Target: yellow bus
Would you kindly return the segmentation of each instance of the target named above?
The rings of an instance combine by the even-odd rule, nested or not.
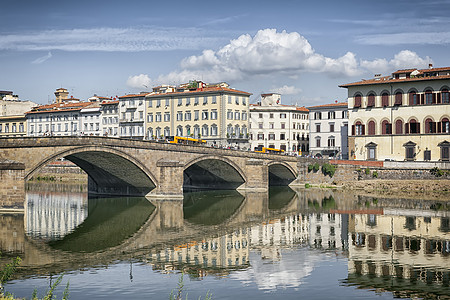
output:
[[[263,148],[258,148],[253,152],[268,153],[277,154],[281,154],[285,151],[284,150],[272,148],[262,147]]]
[[[169,136],[167,139],[169,143],[176,144],[195,145],[206,145],[206,141],[201,139],[197,139],[188,137],[172,136]]]

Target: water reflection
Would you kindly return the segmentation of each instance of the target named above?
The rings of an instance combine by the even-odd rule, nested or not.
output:
[[[319,266],[326,260],[332,275],[338,261],[344,261],[349,273],[334,280],[344,286],[355,286],[369,290],[385,290],[402,297],[450,295],[450,241],[448,204],[444,201],[425,202],[383,199],[329,190],[294,190],[278,187],[267,193],[239,193],[235,191],[220,191],[198,192],[185,194],[184,201],[150,201],[145,198],[89,198],[83,193],[28,192],[26,214],[0,214],[0,251],[22,256],[24,260],[18,276],[36,276],[111,265],[132,260],[161,273],[169,273],[175,270],[182,270],[193,278],[202,279],[212,275],[217,278],[230,277],[245,286],[254,284],[258,289],[275,293],[283,289],[297,289],[308,284]],[[111,298],[115,289],[123,289],[123,286],[111,287]]]

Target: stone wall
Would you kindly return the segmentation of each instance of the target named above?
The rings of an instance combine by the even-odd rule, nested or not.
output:
[[[3,209],[12,210],[19,209],[19,210],[24,208],[25,190],[25,183],[24,179],[25,173],[25,168],[24,164],[13,161],[9,161],[5,160],[0,162],[0,210]]]

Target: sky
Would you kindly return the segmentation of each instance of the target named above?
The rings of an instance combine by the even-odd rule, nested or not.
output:
[[[0,90],[13,91],[20,99],[45,104],[54,100],[54,91],[61,87],[67,88],[71,96],[85,100],[94,95],[111,97],[151,90],[155,86],[162,84],[176,85],[193,80],[201,80],[208,83],[227,82],[231,87],[251,93],[250,103],[255,103],[262,93],[282,93],[282,103],[307,106],[346,101],[347,91],[338,85],[371,78],[378,73],[385,75],[403,68],[427,68],[430,62],[435,67],[450,67],[450,0],[342,1],[331,0],[317,1],[284,0],[270,1],[202,1],[145,1],[135,0],[122,1],[90,0],[65,1],[1,0],[2,13],[0,29]]]

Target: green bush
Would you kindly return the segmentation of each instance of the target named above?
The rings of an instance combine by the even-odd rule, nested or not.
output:
[[[306,183],[305,186],[305,188],[310,188],[312,186],[308,183]]]
[[[378,178],[378,172],[377,171],[373,171],[372,176],[374,178]]]
[[[317,172],[319,170],[320,166],[318,163],[316,163],[308,165],[308,172],[315,171],[313,172]]]
[[[448,173],[442,170],[437,167],[435,167],[430,170],[431,174],[435,175],[437,177],[441,177],[445,174]]]
[[[365,170],[365,174],[368,175],[370,175],[370,169],[367,167]]]
[[[336,167],[337,166],[333,165],[327,163],[323,165],[322,166],[322,171],[324,175],[330,175],[328,176],[333,177],[335,173]]]

